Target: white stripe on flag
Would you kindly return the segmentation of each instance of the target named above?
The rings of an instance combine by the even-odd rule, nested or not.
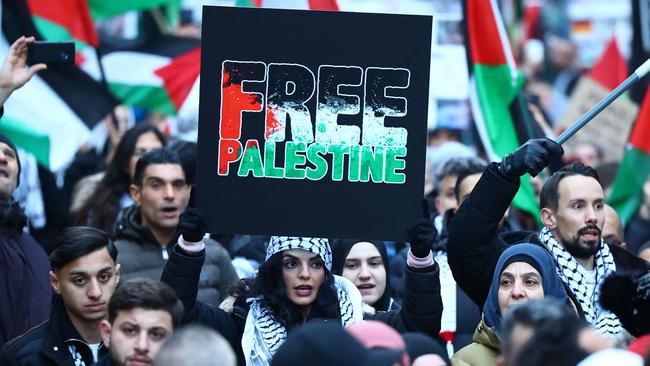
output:
[[[139,52],[127,51],[115,51],[102,56],[102,62],[108,83],[115,83],[129,85],[134,85],[162,87],[164,82],[158,76],[154,74],[154,71],[169,64],[171,60],[169,57]],[[82,66],[83,70],[96,80],[100,80],[100,74],[98,64],[94,56],[88,59]]]

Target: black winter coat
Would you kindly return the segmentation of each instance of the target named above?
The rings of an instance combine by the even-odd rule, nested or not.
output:
[[[52,313],[49,320],[7,343],[0,354],[0,365],[5,366],[73,366],[84,365],[89,366],[93,364],[92,350],[82,338],[70,320],[64,307],[62,299],[58,295],[53,305]],[[107,348],[100,344],[99,357],[107,353]],[[69,349],[71,345],[75,350],[75,359]]]
[[[14,203],[10,205],[0,205],[0,347],[10,340],[24,333],[33,327],[47,320],[49,316],[52,293],[49,277],[50,266],[48,258],[41,246],[28,234],[22,231],[26,223],[26,218],[18,204]]]
[[[447,244],[449,264],[456,282],[482,310],[487,297],[498,258],[506,247],[513,244],[527,242],[540,244],[537,232],[525,231],[513,231],[499,234],[499,224],[519,188],[519,178],[514,180],[504,176],[499,172],[497,163],[491,163],[486,169],[473,191],[465,200],[449,223]],[[649,264],[626,250],[616,246],[609,246],[617,269],[638,273],[649,268]],[[567,289],[568,296],[572,297],[572,293]]]
[[[239,365],[245,365],[241,341],[248,312],[248,308],[242,297],[236,301],[232,313],[228,313],[221,309],[196,300],[197,294],[197,285],[201,269],[205,256],[204,252],[196,253],[188,253],[176,245],[173,250],[163,272],[161,280],[175,289],[185,308],[183,323],[199,322],[215,329],[229,341],[237,356]],[[408,267],[407,272],[407,289],[403,306],[400,310],[386,311],[364,316],[365,319],[382,321],[402,332],[420,332],[434,337],[439,333],[442,310],[442,301],[440,295],[439,272],[438,267],[435,263],[431,266],[419,269]]]

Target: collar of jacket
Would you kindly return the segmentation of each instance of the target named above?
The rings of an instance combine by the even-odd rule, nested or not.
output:
[[[144,245],[153,245],[158,246],[160,245],[154,235],[149,226],[146,225],[141,222],[141,214],[139,208],[135,204],[124,209],[120,215],[116,230],[116,239],[118,240],[122,239],[134,241],[139,244]],[[176,236],[171,239],[174,244]]]
[[[497,351],[497,353],[500,352],[500,342],[498,337],[492,328],[488,326],[484,321],[482,314],[481,320],[478,325],[473,335],[472,340],[477,343],[481,344]]]
[[[14,202],[8,203],[0,204],[0,225],[7,226],[20,232],[22,232],[23,228],[27,225],[27,219],[25,215],[23,210],[17,202],[13,201]]]
[[[74,345],[77,351],[81,356],[86,366],[89,366],[93,364],[92,352],[88,344],[84,341],[79,333],[72,323],[65,309],[62,298],[57,295],[54,300],[46,335],[41,352],[47,357],[51,359],[60,365],[67,365],[71,364],[70,360],[72,356],[68,348],[69,345]],[[108,352],[107,350],[101,342],[99,349],[99,358]]]

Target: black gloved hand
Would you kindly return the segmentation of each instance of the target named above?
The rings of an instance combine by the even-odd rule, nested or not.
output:
[[[189,242],[198,242],[202,240],[209,225],[207,217],[202,214],[200,210],[188,207],[179,217],[179,221],[178,228],[184,239]]]
[[[428,256],[437,235],[437,231],[433,225],[431,220],[427,202],[425,198],[423,201],[423,217],[418,219],[413,227],[408,230],[410,246],[410,249],[413,255],[418,258],[424,258]]]
[[[527,173],[534,177],[547,166],[548,166],[553,155],[561,156],[564,152],[562,146],[547,138],[530,139],[515,151],[505,156],[499,166],[500,173],[513,178],[521,176]]]

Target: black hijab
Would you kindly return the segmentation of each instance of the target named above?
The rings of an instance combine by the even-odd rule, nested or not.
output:
[[[388,264],[388,258],[386,246],[383,241],[379,241],[359,239],[338,239],[331,241],[332,259],[332,273],[341,276],[344,268],[346,258],[354,245],[361,242],[368,242],[372,244],[376,247],[382,258],[383,264],[386,274],[386,281],[383,294],[376,303],[370,305],[374,307],[377,311],[386,311],[390,310],[391,299],[390,296],[391,291],[390,282],[390,274]]]

